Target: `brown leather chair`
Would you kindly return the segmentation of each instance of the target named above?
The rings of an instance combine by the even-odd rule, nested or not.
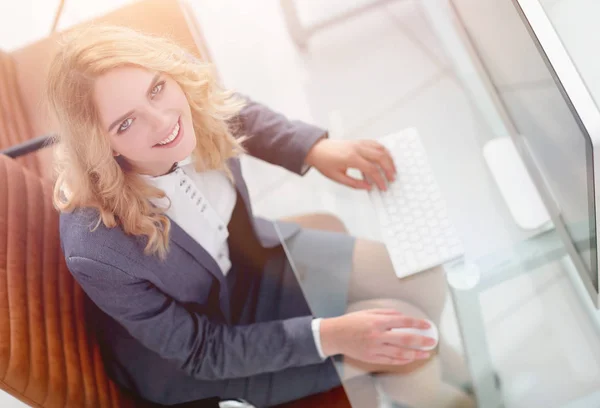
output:
[[[84,295],[67,270],[60,249],[58,233],[58,215],[51,205],[51,148],[43,148],[14,159],[0,155],[0,388],[33,407],[157,407],[153,404],[138,400],[122,392],[106,375],[95,340],[87,331],[83,311]],[[44,82],[50,60],[57,47],[55,34],[11,53],[0,53],[0,151],[30,142],[40,136],[52,134],[56,128],[46,115],[42,105]],[[201,59],[211,60],[200,30],[187,4],[179,0],[143,0],[92,21],[132,27],[153,33],[170,36]],[[321,406],[345,408],[351,405],[340,387],[330,392],[285,405],[286,408],[299,408]]]
[[[155,408],[160,406],[133,397],[123,392],[107,377],[94,336],[88,330],[84,316],[84,294],[67,270],[59,243],[58,214],[51,204],[52,181],[36,174],[11,158],[0,154],[0,388],[33,407],[70,407],[75,408],[88,407],[115,408],[142,407]],[[283,405],[279,408],[305,408],[317,406],[336,408],[349,408],[350,404],[342,388]],[[179,408],[197,408],[216,405],[214,401],[208,401],[204,404],[182,404]]]
[[[33,407],[135,407],[134,401],[121,393],[105,374],[102,361],[93,338],[86,329],[83,312],[83,292],[71,277],[63,259],[58,237],[58,215],[51,202],[52,185],[15,161],[0,154],[0,388]]]

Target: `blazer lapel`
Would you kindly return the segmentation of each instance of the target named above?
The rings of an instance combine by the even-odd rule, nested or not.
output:
[[[171,240],[190,254],[198,262],[202,265],[216,278],[219,283],[219,302],[221,310],[226,321],[230,323],[231,319],[229,293],[229,289],[224,275],[216,262],[208,252],[191,237],[177,224],[171,220]]]
[[[202,265],[216,278],[220,285],[220,303],[227,320],[230,320],[228,288],[226,279],[217,263],[209,253],[200,245],[175,222],[171,219],[171,240],[190,254],[198,262]],[[251,213],[248,192],[241,173],[241,167],[239,159],[233,158],[228,161],[228,165],[233,175],[235,187],[239,192],[251,217]]]
[[[171,219],[171,240],[184,249],[191,255],[202,265],[208,269],[211,273],[221,284],[225,284],[225,278],[218,265],[211,255],[188,234],[176,223]]]

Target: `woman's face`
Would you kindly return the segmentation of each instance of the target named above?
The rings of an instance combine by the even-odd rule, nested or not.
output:
[[[114,154],[123,156],[133,167],[139,173],[157,176],[167,173],[174,163],[190,155],[196,145],[195,137],[190,107],[184,93],[178,83],[165,74],[157,73],[134,67],[119,67],[111,70],[96,79],[94,86],[94,99],[100,115],[101,125],[108,135]]]

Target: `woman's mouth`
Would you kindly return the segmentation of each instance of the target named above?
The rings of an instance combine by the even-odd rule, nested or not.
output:
[[[179,142],[183,133],[183,130],[181,126],[181,117],[180,117],[171,132],[167,137],[156,144],[152,147],[162,148],[167,147],[172,147]]]

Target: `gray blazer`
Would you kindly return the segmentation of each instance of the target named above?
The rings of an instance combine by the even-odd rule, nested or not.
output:
[[[311,330],[312,315],[240,326],[231,324],[230,296],[226,279],[211,256],[176,224],[172,222],[170,251],[165,262],[143,254],[144,242],[138,237],[128,236],[119,228],[107,228],[102,224],[92,232],[89,227],[99,218],[96,210],[81,209],[60,215],[60,229],[61,242],[69,270],[95,305],[103,312],[94,325],[102,327],[104,350],[110,350],[107,368],[120,383],[157,402],[177,403],[216,394],[220,380],[230,380],[320,363]],[[298,121],[291,121],[261,105],[250,101],[240,114],[241,133],[250,137],[245,146],[249,154],[299,174],[303,173],[304,160],[309,150],[318,139],[327,135],[324,130]],[[253,222],[256,234],[264,247],[274,247],[280,242],[271,222],[253,216],[247,188],[237,159],[231,159],[229,164],[235,179],[235,184]],[[298,225],[281,223],[284,238],[292,236],[299,229]],[[218,297],[219,310],[208,310],[210,297]]]

